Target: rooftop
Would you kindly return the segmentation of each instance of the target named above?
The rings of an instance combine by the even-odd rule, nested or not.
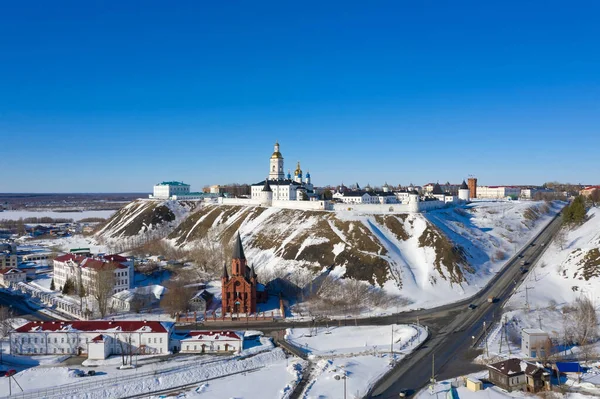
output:
[[[107,331],[105,332],[116,331],[134,332],[140,330],[145,332],[164,333],[168,331],[172,323],[167,323],[155,321],[129,321],[123,320],[119,321],[97,320],[91,320],[87,321],[32,321],[14,330],[21,333],[30,332],[57,331]]]
[[[191,186],[182,182],[174,181],[169,181],[167,182],[163,182],[156,184],[159,185],[177,186],[189,186],[187,187]]]

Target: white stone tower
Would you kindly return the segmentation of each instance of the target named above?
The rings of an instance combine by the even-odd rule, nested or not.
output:
[[[416,192],[412,192],[410,193],[409,194],[409,199],[408,204],[409,212],[415,212],[415,213],[419,212],[419,205],[420,199],[419,201],[419,196]]]
[[[285,178],[283,166],[284,166],[284,159],[281,154],[279,144],[277,141],[274,146],[274,151],[270,159],[269,180],[282,180]]]
[[[261,205],[266,207],[270,207],[272,205],[273,193],[271,188],[269,184],[269,179],[266,179],[263,188],[261,192]]]
[[[458,191],[458,197],[460,201],[468,202],[470,198],[470,191],[468,186],[464,180],[463,181]]]

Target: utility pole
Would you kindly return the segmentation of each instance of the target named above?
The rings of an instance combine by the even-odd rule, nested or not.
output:
[[[535,287],[530,287],[526,286],[525,288],[526,296],[526,307],[529,312],[530,308],[528,300],[528,290],[532,289]]]
[[[435,366],[434,368],[435,360],[435,354],[432,354],[432,376],[430,380],[430,394],[433,394],[435,391],[435,382],[436,384],[435,375]]]
[[[391,325],[391,345],[390,349],[392,361],[394,357],[394,352],[393,347],[394,341],[393,337],[394,329],[394,325]]]
[[[511,351],[510,346],[508,340],[508,334],[507,330],[508,326],[506,315],[505,317],[505,321],[504,326],[505,330],[504,334],[506,342],[507,347],[510,355],[512,354]]]
[[[542,327],[541,316],[538,310],[538,319],[540,331],[541,329],[542,331]]]
[[[486,356],[489,360],[489,354],[488,345],[487,334],[486,321],[483,321],[484,335],[485,340]]]

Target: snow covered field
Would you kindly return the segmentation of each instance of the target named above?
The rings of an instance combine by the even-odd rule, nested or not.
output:
[[[311,378],[303,395],[305,399],[323,399],[343,397],[344,387],[343,377],[346,378],[346,390],[348,398],[362,398],[374,383],[384,375],[392,366],[392,361],[399,361],[417,347],[426,338],[427,332],[424,328],[411,325],[393,325],[386,326],[337,327],[313,329],[307,328],[287,330],[286,339],[309,354],[309,358],[316,362],[312,371]],[[394,358],[390,353],[393,339]]]
[[[269,339],[261,338],[259,346],[243,351],[240,356],[203,356],[185,355],[173,357],[166,361],[160,361],[160,357],[148,358],[139,356],[138,363],[139,367],[131,370],[119,370],[115,367],[121,358],[111,358],[104,362],[95,362],[96,376],[81,378],[75,377],[72,368],[83,368],[78,366],[64,367],[55,367],[49,366],[28,368],[17,373],[14,377],[31,397],[39,397],[48,395],[51,388],[61,389],[54,397],[114,398],[186,385],[198,383],[199,389],[193,388],[189,394],[207,398],[228,397],[261,398],[285,398],[299,379],[300,372],[304,363],[297,359],[287,359],[281,349],[274,347]],[[17,362],[21,361],[25,367],[34,357],[15,357],[12,361]],[[8,379],[2,378],[0,382],[0,392],[8,392]],[[264,388],[266,395],[260,396],[260,391],[256,387]],[[228,376],[226,381],[217,379]]]
[[[44,211],[21,211],[23,210],[13,211],[8,211],[0,212],[0,220],[4,219],[9,220],[15,220],[29,218],[37,218],[48,217],[56,219],[72,219],[76,221],[87,218],[102,218],[107,219],[115,213],[115,210],[94,210],[78,212],[66,212]]]

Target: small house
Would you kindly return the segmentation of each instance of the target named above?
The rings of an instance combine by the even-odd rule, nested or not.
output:
[[[0,284],[1,284],[7,287],[14,283],[25,282],[27,275],[25,271],[14,268],[9,268],[5,269],[0,269]]]
[[[229,330],[224,330],[220,331],[190,331],[187,337],[180,340],[181,349],[181,353],[197,353],[201,354],[208,353],[240,353],[243,348],[243,344],[244,336],[243,332],[237,332]]]
[[[507,360],[488,365],[489,377],[489,381],[499,387],[508,391],[521,390],[532,392],[538,392],[542,390],[548,390],[550,385],[550,373],[544,369],[542,365],[538,363],[527,362],[520,359],[512,358]]]
[[[527,358],[545,358],[550,355],[547,352],[551,351],[552,345],[548,333],[540,329],[523,329],[521,333],[522,339],[521,351]]]
[[[205,290],[201,290],[192,297],[190,301],[190,310],[198,312],[202,312],[206,311],[212,301],[213,295],[209,292]]]

